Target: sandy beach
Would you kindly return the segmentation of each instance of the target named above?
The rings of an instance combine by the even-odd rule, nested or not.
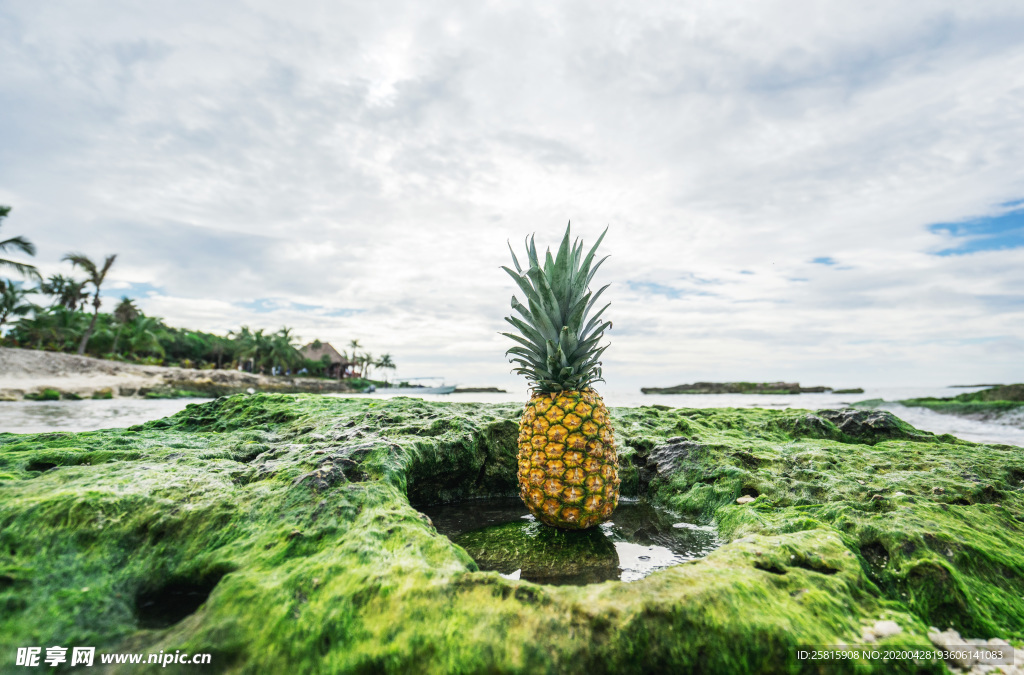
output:
[[[347,392],[352,390],[345,382],[312,378],[258,375],[234,370],[201,370],[132,364],[54,352],[0,347],[0,400],[21,400],[49,389],[58,391],[62,396],[70,398],[115,397],[144,397],[148,394],[170,394],[176,391],[186,391],[213,396],[244,392],[250,389],[265,392],[292,393],[310,392],[314,393]]]

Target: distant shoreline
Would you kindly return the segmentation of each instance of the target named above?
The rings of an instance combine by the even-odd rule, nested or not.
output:
[[[269,376],[227,369],[203,370],[161,366],[150,366],[47,351],[0,347],[0,401],[71,399],[214,397],[252,391],[270,393],[348,393],[357,391],[345,381],[283,376]]]

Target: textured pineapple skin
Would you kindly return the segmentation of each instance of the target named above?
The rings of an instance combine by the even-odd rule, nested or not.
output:
[[[519,427],[518,448],[518,479],[521,497],[532,514],[543,523],[560,529],[586,529],[609,519],[618,503],[620,482],[613,433],[608,412],[601,397],[591,389],[580,391],[565,391],[555,394],[535,392],[527,404]]]

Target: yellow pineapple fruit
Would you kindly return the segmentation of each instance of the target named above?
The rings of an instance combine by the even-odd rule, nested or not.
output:
[[[515,371],[528,377],[533,393],[520,423],[518,445],[518,477],[521,497],[533,515],[546,525],[566,529],[584,529],[609,519],[618,502],[620,482],[613,433],[607,408],[591,385],[602,380],[600,356],[606,348],[597,345],[611,323],[599,320],[608,304],[587,320],[590,311],[607,285],[592,294],[588,284],[604,259],[591,267],[602,235],[584,259],[582,245],[578,241],[570,247],[570,231],[568,227],[556,257],[548,251],[542,268],[532,238],[527,242],[528,269],[524,272],[513,252],[514,271],[506,267],[528,299],[525,307],[513,296],[512,307],[521,317],[505,317],[520,333],[503,333],[519,344],[507,351],[518,366]]]

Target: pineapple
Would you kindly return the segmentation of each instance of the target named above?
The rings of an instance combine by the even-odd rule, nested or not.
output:
[[[517,372],[526,376],[533,392],[520,423],[518,442],[518,476],[520,495],[532,514],[544,524],[563,529],[586,529],[608,519],[617,505],[620,485],[613,433],[607,408],[591,385],[602,380],[600,356],[607,347],[597,345],[612,322],[600,320],[608,304],[587,320],[589,313],[608,285],[591,294],[588,285],[604,259],[593,264],[596,251],[607,230],[583,258],[583,246],[578,240],[570,247],[570,230],[568,226],[555,258],[548,250],[542,267],[531,236],[526,245],[529,267],[524,271],[512,251],[514,270],[504,267],[528,299],[525,307],[514,295],[510,304],[518,315],[505,318],[520,334],[502,333],[519,344],[506,351]]]

